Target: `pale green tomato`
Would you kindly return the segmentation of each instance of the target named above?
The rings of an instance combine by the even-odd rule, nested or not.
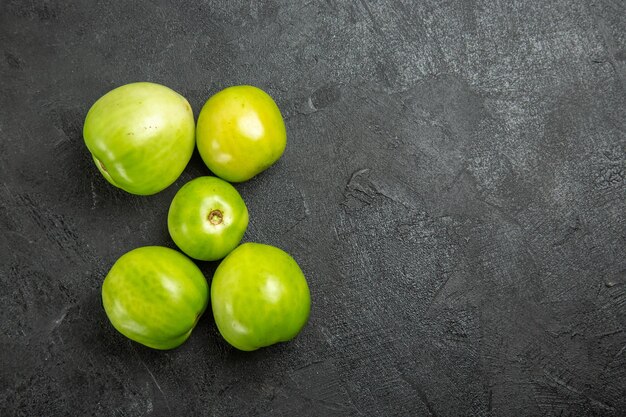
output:
[[[252,86],[243,85],[226,88],[213,96],[204,105],[199,115],[196,133],[196,140],[199,152],[206,165],[216,175],[229,182],[242,182],[248,180],[273,165],[281,156],[285,150],[287,137],[284,122],[278,107],[272,98],[262,90]]]
[[[155,194],[172,184],[180,175],[189,161],[193,152],[195,130],[193,112],[187,100],[176,92],[162,85],[145,82],[139,82],[125,85],[112,90],[100,98],[91,108],[86,116],[83,132],[85,143],[90,152],[99,171],[113,185],[133,194],[148,195]]]
[[[201,260],[210,261],[221,259],[234,249],[240,242],[247,228],[249,219],[247,208],[243,199],[234,187],[225,181],[215,177],[206,176],[194,179],[183,186],[176,194],[171,204],[168,215],[168,229],[173,240],[180,249],[190,257]]]
[[[187,340],[207,305],[208,299],[208,285],[201,271],[192,261],[182,254],[172,249],[156,246],[135,248],[118,259],[106,277],[102,287],[102,300],[107,316],[115,328],[126,337],[149,347],[163,350],[177,347]]]
[[[234,250],[221,262],[216,271],[211,284],[211,301],[214,318],[221,334],[228,343],[241,350],[250,351],[277,343],[291,340],[298,334],[307,322],[310,311],[310,292],[305,278],[299,266],[291,256],[279,248],[257,243],[244,243]]]

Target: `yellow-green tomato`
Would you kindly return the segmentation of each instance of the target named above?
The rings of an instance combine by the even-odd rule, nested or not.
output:
[[[180,175],[189,161],[193,152],[195,142],[194,137],[195,130],[193,112],[187,100],[181,95],[167,87],[157,84],[145,82],[139,82],[125,85],[112,90],[96,101],[87,114],[83,130],[84,139],[97,167],[103,176],[113,185],[133,194],[144,195],[155,194],[172,184]]]
[[[250,351],[277,343],[291,340],[298,334],[307,322],[310,311],[310,294],[306,280],[299,266],[291,256],[279,248],[259,243],[244,243],[234,250],[221,262],[216,271],[211,284],[211,301],[214,318],[221,334],[228,343],[241,350]]]
[[[227,88],[212,96],[204,105],[199,115],[196,132],[196,141],[199,152],[206,165],[216,175],[230,182],[242,182],[248,180],[274,164],[282,155],[286,146],[286,130],[279,108],[271,97],[261,89],[252,86],[242,85]]]
[[[126,337],[149,347],[162,350],[176,348],[186,341],[207,306],[208,298],[208,285],[201,271],[189,258],[172,249],[156,246],[135,248],[118,259],[106,277],[102,287],[102,300],[107,316],[115,328]]]
[[[233,250],[240,242],[247,228],[249,220],[248,211],[244,201],[235,188],[225,181],[215,177],[206,176],[197,178],[185,184],[176,194],[171,204],[168,215],[168,229],[173,240],[180,249],[190,257],[201,260],[210,261],[221,259]]]

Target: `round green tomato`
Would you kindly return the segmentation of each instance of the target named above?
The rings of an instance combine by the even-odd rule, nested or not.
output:
[[[148,246],[132,250],[118,259],[106,277],[102,287],[102,299],[107,316],[115,328],[125,336],[139,343],[155,349],[171,349],[179,346],[189,337],[199,318],[206,309],[208,300],[208,284],[198,267],[189,259],[179,252],[168,248],[156,246]]]
[[[176,92],[162,85],[145,82],[139,82],[125,85],[112,90],[96,101],[87,114],[83,130],[84,139],[97,167],[103,176],[113,185],[133,194],[144,195],[155,194],[172,184],[180,175],[191,158],[194,147],[194,134],[195,130],[193,113],[187,100]]]
[[[225,181],[215,177],[204,176],[194,179],[183,186],[176,194],[171,204],[168,215],[168,229],[173,240],[180,249],[190,257],[201,260],[210,261],[221,259],[233,250],[240,242],[247,228],[249,220],[248,211],[244,201],[235,188]]]
[[[199,153],[210,170],[218,176],[230,182],[240,182],[248,180],[273,165],[282,155],[286,146],[286,129],[279,109],[271,97],[259,88],[244,85],[226,88],[213,96],[206,102],[201,111],[197,122],[196,139]]]
[[[310,309],[310,293],[305,277],[295,260],[283,250],[272,246],[256,243],[244,243],[229,254],[217,268],[211,286],[211,301],[214,318],[221,334],[228,343],[241,350],[250,351],[277,343],[293,339],[301,330],[308,320]]]

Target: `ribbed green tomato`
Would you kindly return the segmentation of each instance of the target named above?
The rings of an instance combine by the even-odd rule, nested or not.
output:
[[[171,204],[168,215],[168,229],[173,240],[180,249],[190,257],[201,260],[210,261],[221,259],[234,249],[240,242],[247,228],[249,220],[247,208],[243,199],[234,187],[225,181],[215,177],[206,176],[197,178],[185,184],[176,194]]]
[[[216,175],[230,182],[242,182],[248,180],[274,164],[282,155],[286,146],[286,130],[279,108],[271,97],[261,89],[252,86],[242,85],[227,88],[212,96],[204,105],[199,115],[196,132],[196,140],[199,152],[206,165]]]
[[[214,318],[221,334],[228,343],[241,350],[250,351],[277,343],[293,339],[301,330],[307,322],[310,311],[310,293],[305,277],[295,260],[283,250],[272,246],[256,243],[244,243],[229,254],[217,268],[211,284],[211,301]]]
[[[118,259],[106,277],[102,287],[102,299],[107,316],[115,328],[126,337],[149,347],[163,350],[178,347],[189,337],[199,318],[206,309],[208,301],[208,285],[201,271],[192,261],[182,254],[172,249],[156,246],[135,248]]]
[[[125,85],[112,90],[96,101],[87,114],[83,130],[84,139],[97,167],[103,176],[113,185],[133,194],[144,195],[155,194],[172,184],[180,175],[191,158],[194,147],[194,136],[195,130],[193,112],[187,100],[176,92],[162,85],[145,82],[139,82]]]

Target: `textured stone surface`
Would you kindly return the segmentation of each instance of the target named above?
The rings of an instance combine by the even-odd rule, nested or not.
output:
[[[240,415],[626,416],[626,6],[622,0],[321,1],[103,1],[3,0],[0,4],[0,410],[2,416],[68,415],[135,416],[219,416]],[[252,353],[236,352],[222,341],[208,313],[185,345],[171,352],[155,352],[126,340],[109,325],[100,302],[100,287],[107,270],[121,254],[139,245],[159,244],[173,247],[166,228],[167,208],[177,189],[194,177],[208,173],[197,154],[175,185],[153,197],[134,197],[111,187],[97,172],[82,142],[81,127],[88,108],[99,96],[117,85],[142,80],[163,83],[187,96],[197,115],[207,97],[228,85],[248,83],[259,86],[274,96],[286,119],[289,145],[280,163],[252,181],[237,186],[250,207],[251,223],[245,239],[277,245],[293,254],[310,281],[314,307],[309,324],[295,341]],[[203,262],[200,266],[209,280],[216,264]]]

